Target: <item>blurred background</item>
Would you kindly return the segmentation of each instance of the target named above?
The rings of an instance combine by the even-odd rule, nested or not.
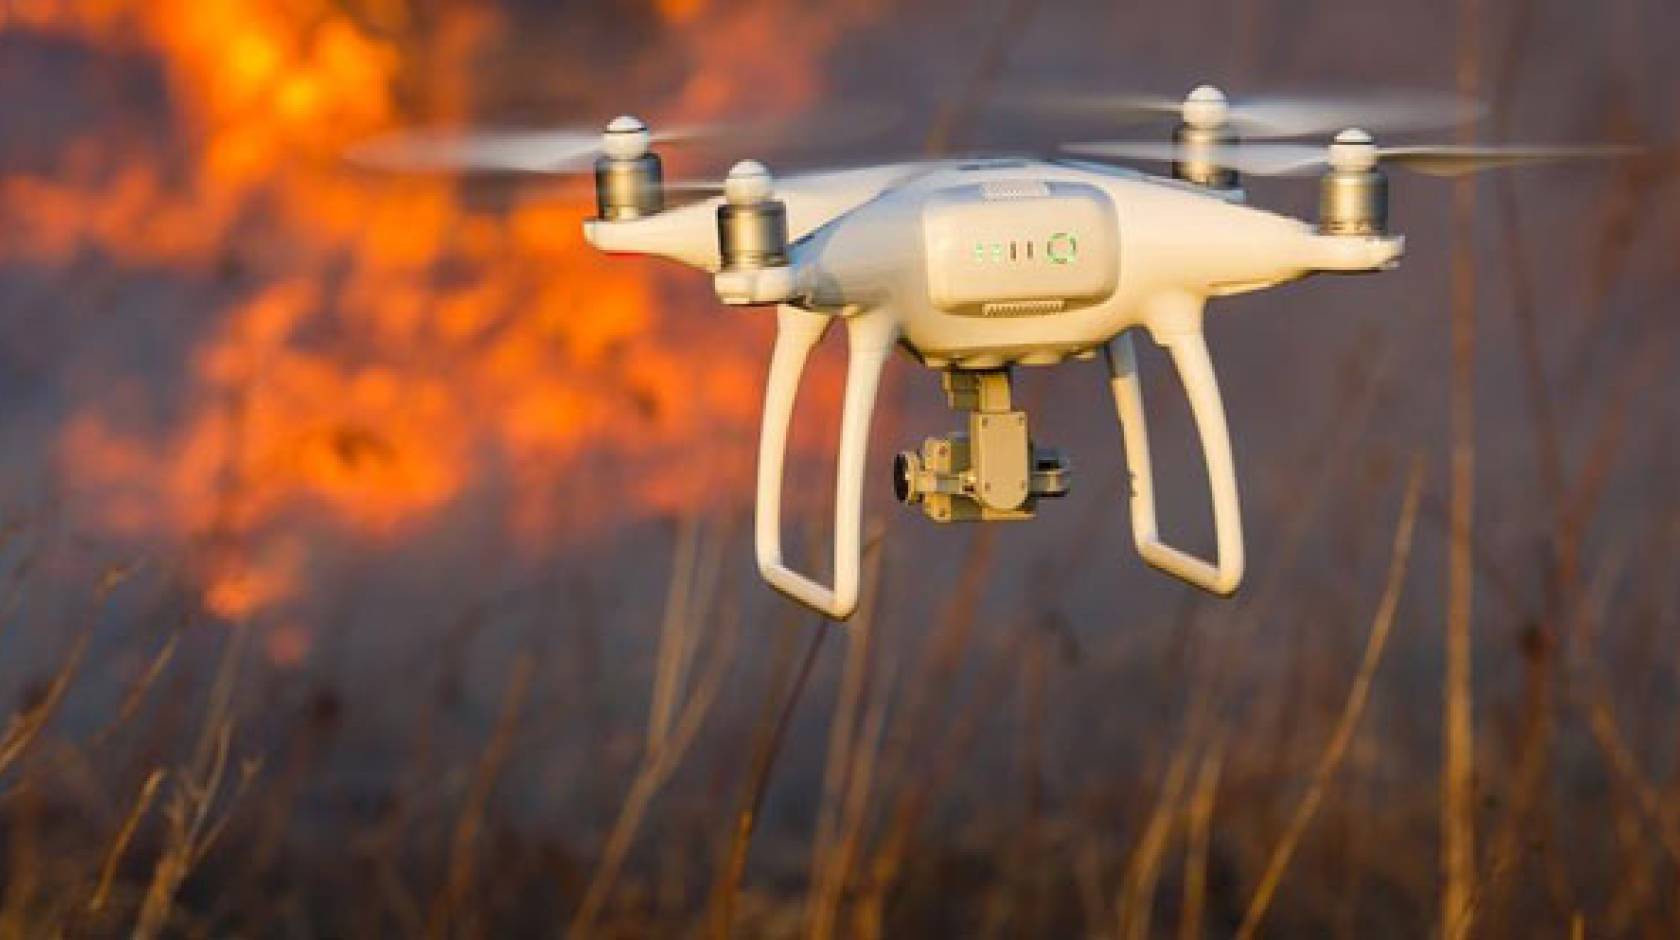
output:
[[[1680,280],[1680,8],[1668,0],[1102,3],[1083,0],[472,2],[441,0],[0,0],[0,706],[0,931],[6,935],[1207,936],[1673,936],[1680,931],[1680,636],[1680,338],[1674,295]],[[669,151],[675,174],[709,176],[750,155],[780,172],[922,153],[1027,152],[1135,130],[1012,115],[994,102],[1018,89],[1183,91],[1205,80],[1242,91],[1473,90],[1493,107],[1482,140],[1617,141],[1645,148],[1627,161],[1487,175],[1470,186],[1396,177],[1392,226],[1409,237],[1404,267],[1375,278],[1323,278],[1213,304],[1207,326],[1233,429],[1251,562],[1242,594],[1215,600],[1145,567],[1132,551],[1120,443],[1100,362],[1019,373],[1038,438],[1072,457],[1075,491],[1025,524],[939,528],[890,500],[890,454],[957,427],[932,374],[895,359],[876,420],[865,609],[848,627],[825,624],[762,587],[751,564],[749,499],[770,316],[718,305],[705,278],[656,261],[602,258],[581,241],[588,188],[532,181],[379,176],[345,166],[346,147],[403,126],[786,118],[812,128],[787,152]],[[841,348],[832,338],[799,406],[790,537],[824,568]],[[1212,541],[1200,454],[1171,368],[1145,349],[1166,531],[1202,550]],[[1257,180],[1252,201],[1313,218],[1313,183]],[[898,119],[867,136],[822,120],[858,103]]]

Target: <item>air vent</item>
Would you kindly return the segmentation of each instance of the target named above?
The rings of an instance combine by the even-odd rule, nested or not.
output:
[[[1034,300],[991,302],[984,303],[980,309],[983,317],[1010,317],[1033,316],[1057,313],[1063,310],[1065,303],[1062,299],[1051,299],[1049,300]]]
[[[1027,164],[1024,160],[1003,158],[1001,159],[982,159],[961,164],[956,168],[962,172],[970,172],[1001,169],[1009,169],[1024,168]]]
[[[999,200],[1041,198],[1050,196],[1050,189],[1044,182],[1033,180],[999,180],[982,183],[980,188],[984,198],[988,200]]]

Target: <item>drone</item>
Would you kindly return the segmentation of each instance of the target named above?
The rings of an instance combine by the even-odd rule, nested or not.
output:
[[[1528,163],[1623,153],[1611,146],[1378,145],[1368,129],[1412,130],[1473,120],[1474,103],[1435,95],[1391,95],[1362,102],[1261,97],[1235,100],[1204,84],[1182,99],[1120,95],[1027,100],[1032,108],[1088,110],[1118,122],[1161,117],[1177,120],[1171,141],[1100,141],[1063,145],[1058,158],[924,159],[774,178],[760,161],[738,161],[710,197],[668,208],[667,194],[697,187],[666,178],[657,145],[705,135],[706,127],[654,132],[637,117],[618,117],[601,132],[411,133],[370,141],[353,156],[380,168],[593,174],[597,212],[582,223],[586,240],[605,253],[659,256],[710,274],[716,296],[727,306],[775,307],[776,331],[765,393],[757,465],[755,541],[758,570],[772,588],[831,619],[845,621],[856,611],[860,596],[862,507],[869,433],[880,377],[895,348],[940,374],[949,406],[966,415],[966,427],[895,455],[891,479],[896,497],[938,523],[1030,520],[1040,500],[1067,495],[1073,475],[1061,452],[1037,443],[1012,392],[1013,369],[1103,357],[1122,432],[1135,548],[1146,563],[1210,593],[1229,597],[1242,583],[1245,561],[1239,489],[1221,394],[1203,330],[1208,300],[1253,292],[1320,273],[1359,274],[1393,270],[1404,254],[1404,238],[1388,232],[1388,167],[1443,177]],[[846,329],[848,354],[837,460],[831,582],[795,570],[785,562],[782,541],[783,473],[789,430],[803,373],[814,346],[837,321]],[[1187,396],[1208,476],[1216,547],[1210,560],[1168,544],[1160,537],[1145,404],[1133,336],[1141,331],[1168,353]],[[1319,218],[1310,222],[1250,205],[1242,175],[1320,177]],[[1114,160],[1168,162],[1170,174],[1151,175]],[[1327,146],[1286,140],[1334,133]]]

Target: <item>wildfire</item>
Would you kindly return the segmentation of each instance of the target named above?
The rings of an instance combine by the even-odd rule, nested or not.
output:
[[[92,251],[106,264],[203,280],[223,271],[230,287],[180,363],[182,382],[166,394],[141,376],[117,377],[93,390],[64,424],[59,442],[66,487],[97,524],[123,534],[211,542],[222,548],[201,566],[205,606],[224,617],[244,617],[293,597],[307,580],[308,539],[320,533],[394,538],[489,482],[509,491],[507,527],[532,540],[577,527],[588,505],[557,497],[585,454],[602,453],[630,467],[624,499],[651,512],[690,505],[710,491],[711,474],[742,469],[696,462],[697,453],[740,464],[751,448],[715,445],[752,439],[758,408],[764,319],[696,309],[665,311],[683,298],[649,266],[606,261],[582,244],[577,221],[588,209],[578,201],[526,200],[499,214],[463,209],[453,180],[371,178],[346,171],[338,156],[352,143],[409,122],[398,93],[422,82],[428,122],[468,120],[472,65],[501,25],[483,13],[449,13],[419,70],[400,40],[409,13],[399,0],[346,4],[312,0],[16,0],[0,9],[0,27],[67,36],[101,49],[154,57],[163,72],[179,140],[147,149],[92,126],[66,149],[51,175],[0,175],[0,262],[64,268]],[[656,9],[691,62],[672,117],[706,117],[746,100],[765,110],[807,106],[821,92],[820,49],[872,13],[859,8],[817,16],[792,4],[659,0]],[[705,317],[729,327],[703,334],[680,321]],[[801,56],[742,54],[795,44]]]

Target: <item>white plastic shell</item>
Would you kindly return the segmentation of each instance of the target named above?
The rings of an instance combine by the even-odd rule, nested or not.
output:
[[[999,180],[944,189],[928,196],[922,214],[929,297],[934,306],[951,313],[980,316],[1022,316],[1045,315],[1100,302],[1113,294],[1119,283],[1120,260],[1118,223],[1112,200],[1097,187],[1079,183]]]
[[[585,221],[587,239],[604,251],[655,254],[715,273],[717,293],[728,303],[780,302],[760,437],[755,541],[760,573],[774,588],[830,618],[845,619],[857,609],[863,564],[862,505],[870,423],[883,366],[894,348],[903,346],[929,367],[973,370],[1048,364],[1106,349],[1132,484],[1132,524],[1137,550],[1148,563],[1218,595],[1237,589],[1245,568],[1238,484],[1224,411],[1203,331],[1204,305],[1211,299],[1263,289],[1320,271],[1361,272],[1392,268],[1404,251],[1403,239],[1373,234],[1324,234],[1303,222],[1185,184],[1113,168],[1014,160],[888,166],[781,179],[774,190],[787,209],[789,265],[723,272],[716,220],[721,197],[632,219]],[[845,325],[849,352],[836,472],[831,579],[797,571],[781,553],[782,472],[797,391],[811,351],[834,320]],[[1199,557],[1165,542],[1158,528],[1142,387],[1130,332],[1139,329],[1171,353],[1189,400],[1207,466],[1216,542],[1212,557]],[[1014,239],[1015,264],[980,265],[974,246],[1000,244],[1005,260]],[[1048,245],[1058,232],[1078,243]],[[1052,267],[1048,253],[1069,261]]]

